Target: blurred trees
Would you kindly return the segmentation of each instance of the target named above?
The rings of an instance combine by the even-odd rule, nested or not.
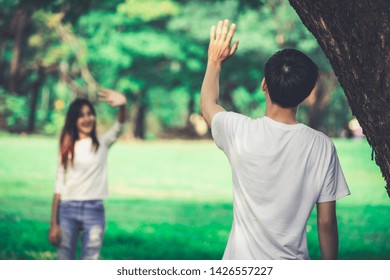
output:
[[[221,77],[221,102],[226,109],[239,111],[254,117],[261,116],[264,112],[265,100],[259,86],[263,76],[263,66],[269,56],[281,48],[291,47],[303,50],[321,67],[321,78],[315,92],[300,109],[299,116],[301,120],[332,135],[337,135],[351,118],[351,114],[329,64],[313,36],[308,32],[286,0],[243,1],[235,0],[203,1],[177,0],[119,0],[99,1],[58,0],[54,1],[0,0],[0,129],[55,134],[62,126],[67,106],[75,96],[86,96],[94,101],[97,87],[109,87],[124,92],[129,99],[130,121],[129,137],[148,139],[178,134],[194,137],[200,124],[198,99],[206,63],[209,28],[220,19],[229,18],[238,25],[236,38],[240,40],[240,46],[235,56],[226,64]],[[96,103],[101,124],[106,125],[111,122],[115,111],[105,105]]]

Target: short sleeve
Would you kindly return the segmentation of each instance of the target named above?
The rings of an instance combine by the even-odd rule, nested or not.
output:
[[[248,119],[248,117],[237,113],[231,112],[222,111],[215,114],[212,120],[211,124],[211,128],[212,136],[218,148],[222,150],[227,153],[234,143],[235,136],[241,123]]]
[[[332,146],[332,153],[330,162],[323,185],[321,191],[320,195],[317,201],[318,203],[325,202],[334,201],[338,199],[346,196],[350,194],[350,191],[347,184],[342,170],[340,164],[337,154],[337,152],[334,146]]]
[[[57,194],[61,194],[64,186],[65,184],[65,170],[61,162],[61,160],[60,155],[58,158],[56,175],[55,184],[55,188],[54,192]]]
[[[101,144],[103,144],[109,147],[117,140],[123,131],[123,123],[119,123],[117,120],[114,124],[108,131],[101,135],[100,140],[101,138]]]

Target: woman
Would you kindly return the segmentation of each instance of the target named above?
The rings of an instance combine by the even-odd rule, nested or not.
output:
[[[109,131],[101,135],[96,135],[96,115],[93,105],[87,99],[77,99],[70,105],[60,139],[59,160],[55,188],[55,193],[53,199],[51,221],[49,235],[49,241],[58,248],[58,259],[76,259],[76,248],[79,235],[81,232],[81,259],[99,259],[105,225],[105,219],[104,208],[102,200],[108,196],[107,177],[107,159],[108,149],[116,140],[121,132],[126,116],[126,96],[112,90],[104,89],[99,92],[99,100],[107,102],[111,107],[119,107],[118,119]]]

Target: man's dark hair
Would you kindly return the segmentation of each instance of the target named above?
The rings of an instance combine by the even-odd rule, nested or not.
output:
[[[287,108],[297,107],[301,102],[309,96],[316,83],[318,75],[318,67],[310,58],[298,50],[292,49],[285,49],[275,53],[266,63],[264,71],[265,80],[270,98],[272,102],[277,104],[282,107]]]

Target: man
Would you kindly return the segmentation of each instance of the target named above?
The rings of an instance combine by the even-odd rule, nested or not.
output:
[[[334,145],[327,136],[296,121],[297,106],[308,96],[316,84],[318,68],[307,56],[296,50],[288,49],[275,53],[265,65],[265,76],[261,84],[266,100],[266,112],[263,118],[251,119],[243,115],[226,111],[217,103],[219,95],[219,74],[223,62],[234,54],[238,45],[238,41],[231,45],[236,26],[227,20],[218,22],[217,28],[211,27],[207,67],[201,91],[201,113],[210,127],[217,146],[224,151],[230,162],[233,176],[234,220],[223,259],[309,259],[306,234],[306,223],[315,204],[317,205],[317,218],[319,242],[323,259],[338,259],[338,234],[335,204],[335,200],[350,194],[342,172]]]

